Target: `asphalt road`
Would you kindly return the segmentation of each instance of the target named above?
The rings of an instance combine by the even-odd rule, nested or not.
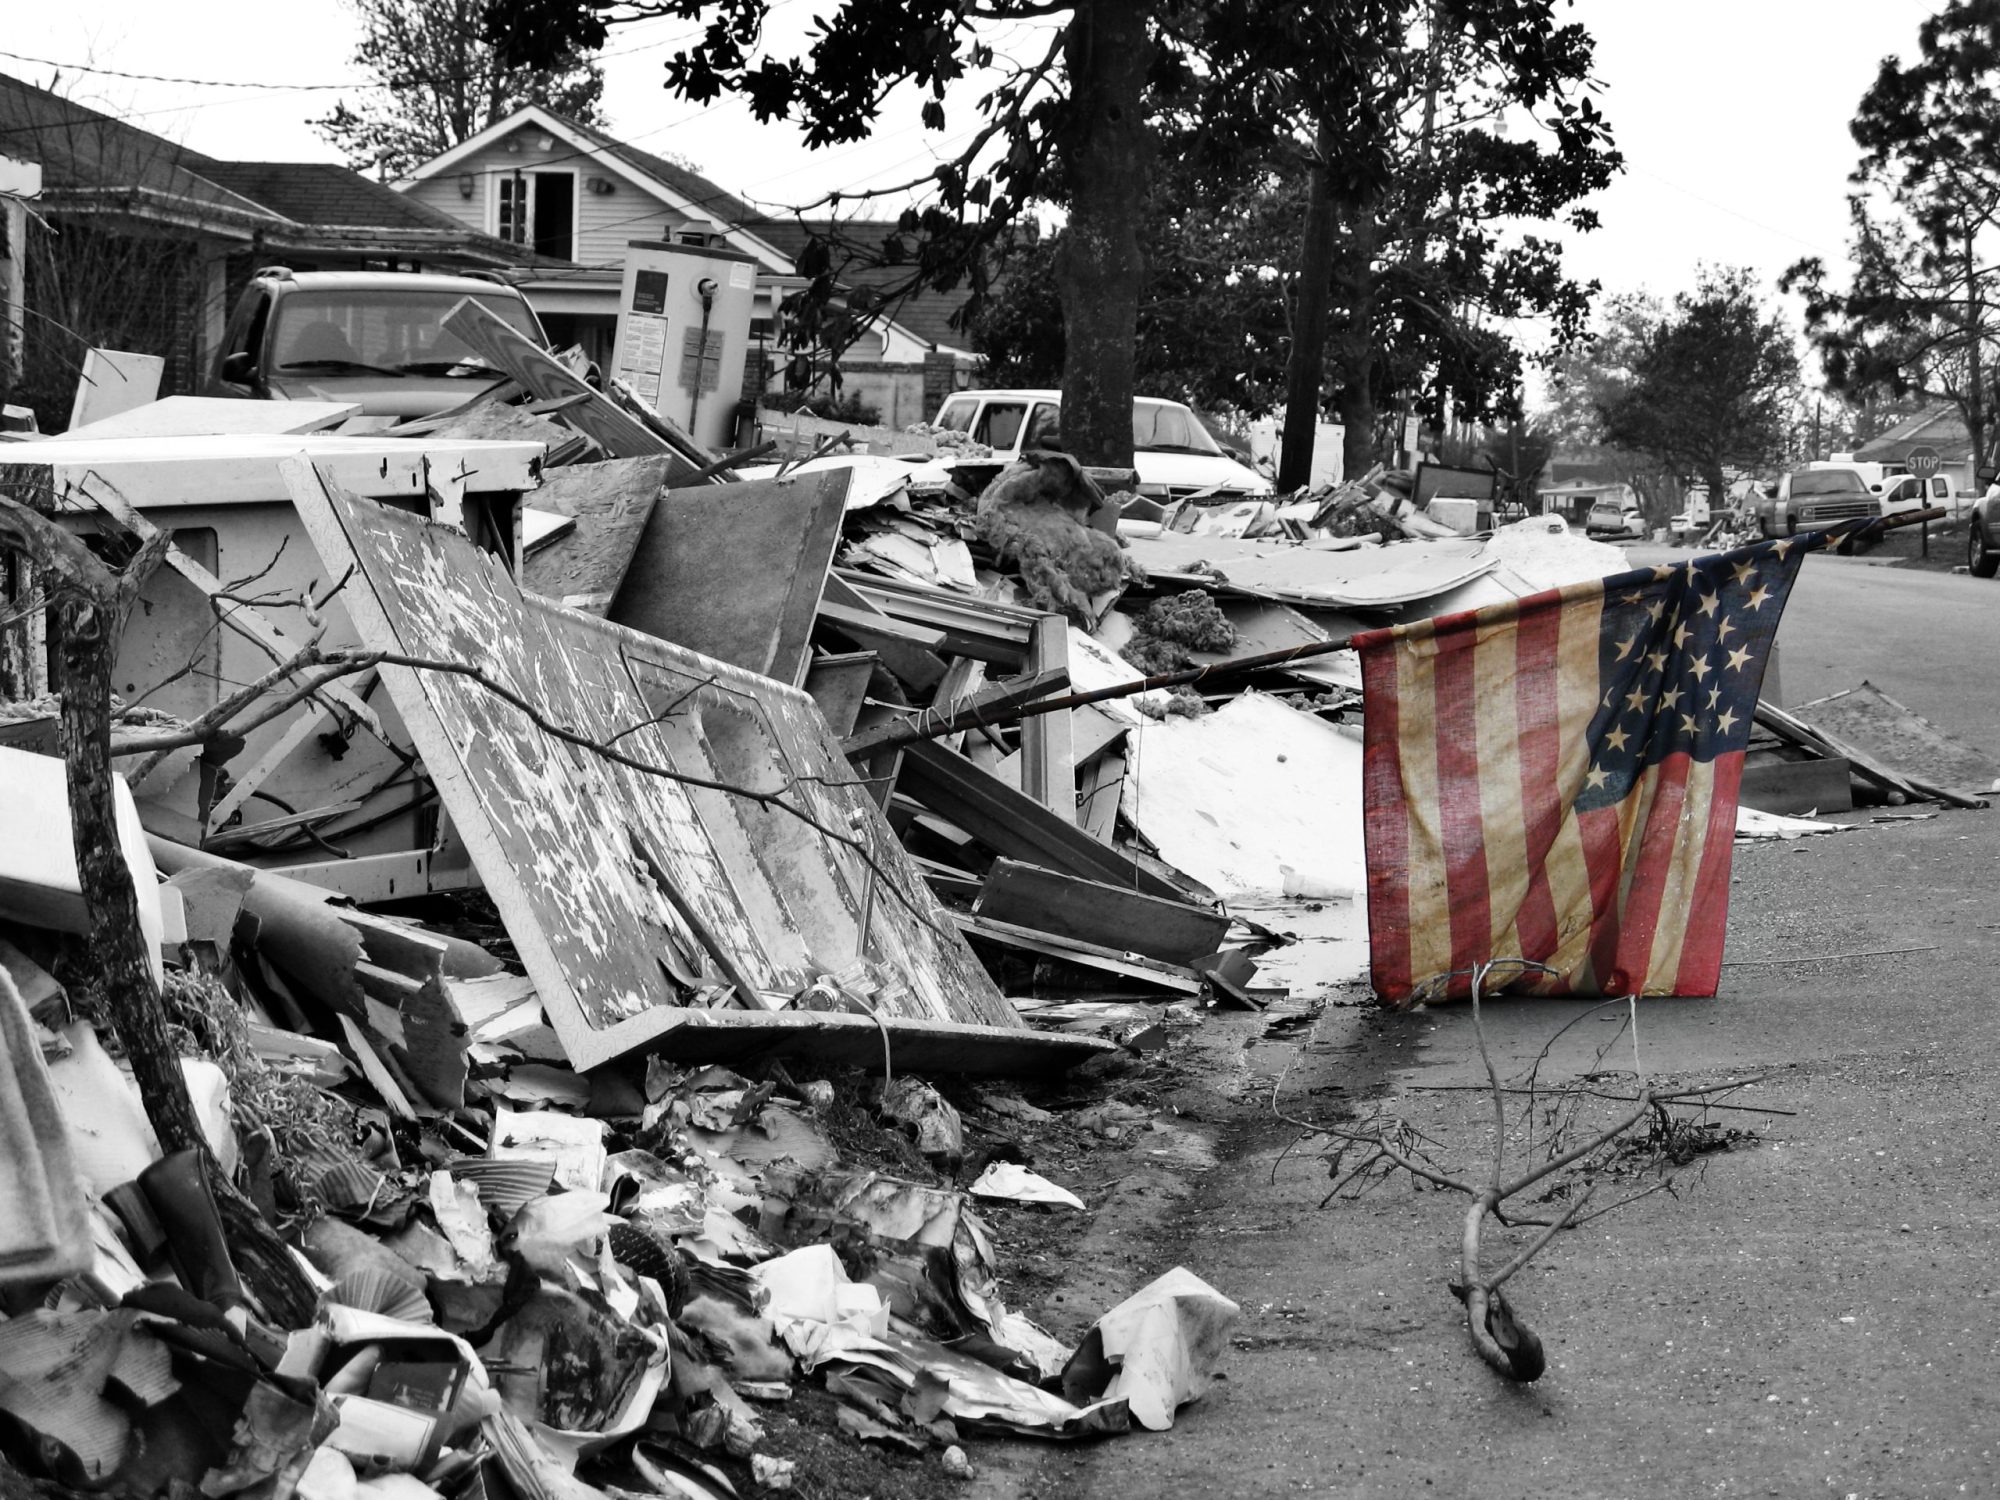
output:
[[[1781,706],[1795,706],[1866,681],[1978,747],[2000,755],[2000,581],[1876,565],[1866,560],[1819,554],[1806,558],[1779,633]],[[1644,546],[1627,549],[1634,565],[1690,555],[1672,548]],[[1953,537],[1933,544],[1958,549],[1963,544]]]
[[[1640,1008],[1638,1065],[1649,1075],[1708,1081],[1762,1075],[1737,1101],[1767,1111],[1719,1117],[1744,1135],[1685,1174],[1676,1196],[1656,1195],[1559,1238],[1515,1283],[1515,1303],[1547,1343],[1549,1372],[1531,1388],[1500,1381],[1474,1358],[1445,1283],[1455,1272],[1463,1199],[1400,1185],[1324,1209],[1325,1168],[1276,1111],[1318,1120],[1379,1107],[1407,1117],[1457,1162],[1478,1163],[1492,1138],[1467,1009],[1392,1016],[1338,994],[1305,1042],[1266,1036],[1264,1018],[1218,1015],[1202,1028],[1186,1091],[1173,1102],[1219,1159],[1164,1218],[1114,1201],[1092,1234],[1099,1246],[1122,1245],[1131,1278],[1183,1263],[1238,1300],[1244,1312],[1221,1381],[1166,1434],[1137,1434],[1087,1450],[1035,1449],[1013,1490],[1052,1500],[1278,1496],[1689,1497],[1698,1495],[1908,1497],[2000,1495],[2000,1268],[2000,1012],[1992,976],[2000,949],[2000,812],[1946,811],[1927,821],[1876,823],[1857,813],[1858,832],[1737,850],[1725,978],[1717,999],[1652,1001]],[[2000,658],[1992,622],[2000,584],[1812,558],[1783,625],[1785,694],[1793,703],[1865,679],[1967,739],[2000,749]],[[1632,1085],[1633,1043],[1616,1018],[1589,1017],[1549,1042],[1580,1006],[1510,1000],[1488,1009],[1489,1034],[1502,1073],[1519,1073],[1547,1046],[1544,1080],[1597,1072],[1610,1092]],[[1523,1241],[1501,1231],[1490,1253]]]

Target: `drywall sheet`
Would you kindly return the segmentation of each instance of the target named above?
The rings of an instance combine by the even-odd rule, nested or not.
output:
[[[1168,535],[1129,539],[1131,554],[1150,572],[1182,573],[1199,560],[1215,564],[1231,586],[1257,594],[1316,606],[1386,608],[1436,596],[1493,570],[1499,561],[1481,541],[1467,540],[1392,543],[1376,547],[1335,547],[1222,537]]]
[[[382,677],[505,922],[568,1057],[582,1069],[663,1038],[680,1026],[725,1027],[743,1010],[722,1008],[728,985],[753,1011],[784,1011],[817,976],[863,968],[877,1011],[914,1021],[1023,1030],[1023,1025],[944,917],[804,692],[521,592],[503,570],[459,533],[335,490],[305,461],[287,463],[285,476],[330,577],[354,571],[344,600],[365,645],[418,659],[473,664],[553,724],[615,749],[635,767],[566,742],[502,696],[464,675],[385,664]],[[881,873],[875,876],[855,852],[786,811],[719,789],[726,786],[784,798],[820,826],[865,841]]]
[[[840,530],[849,475],[844,469],[783,478],[669,490],[662,494],[639,538],[636,551],[607,613],[612,621],[792,685],[802,682],[813,622]]]
[[[338,425],[362,410],[358,403],[318,401],[259,401],[230,398],[172,395],[73,428],[49,440],[64,442],[88,438],[145,438],[250,434],[295,434],[318,432]]]
[[[1366,888],[1361,786],[1362,747],[1358,739],[1269,695],[1248,691],[1212,714],[1168,720],[1142,728],[1125,785],[1126,814],[1172,866],[1231,899],[1356,899]]]

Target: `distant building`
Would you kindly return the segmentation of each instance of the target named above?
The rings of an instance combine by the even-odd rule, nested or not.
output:
[[[530,259],[522,250],[341,166],[325,163],[251,163],[219,161],[26,82],[0,75],[0,136],[8,156],[40,170],[36,215],[7,254],[17,263],[25,325],[16,390],[38,408],[45,424],[68,411],[84,348],[96,345],[161,356],[166,360],[162,394],[193,390],[220,342],[234,295],[257,266],[278,261],[298,269],[473,270],[515,266]]]
[[[699,173],[538,106],[527,106],[416,168],[394,186],[427,208],[521,248],[531,264],[508,278],[520,286],[556,344],[576,343],[603,368],[611,367],[626,246],[633,240],[703,243],[749,255],[758,265],[758,287],[745,396],[785,387],[795,354],[782,335],[781,303],[806,284],[794,265],[810,233],[827,229],[825,222],[777,218],[759,212]],[[924,293],[900,303],[839,359],[842,394],[859,396],[881,409],[885,422],[901,427],[929,415],[962,369],[968,384],[976,357],[950,341],[949,320],[966,295]],[[895,226],[865,221],[840,225],[844,237],[875,245]],[[809,356],[797,369],[815,390],[830,387],[827,364]],[[856,268],[842,283],[874,288],[896,273]],[[925,384],[927,363],[936,395]]]
[[[1957,406],[1945,405],[1908,417],[1854,451],[1855,460],[1908,468],[1913,454],[1931,453],[1938,458],[1938,472],[1946,475],[1955,491],[1974,491],[1981,487],[1976,484],[1977,457],[1972,452],[1970,433]],[[1988,433],[1989,444],[1999,434]]]

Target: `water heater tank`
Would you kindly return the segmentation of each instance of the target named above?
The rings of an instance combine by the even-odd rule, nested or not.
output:
[[[626,249],[613,372],[651,407],[711,449],[723,450],[732,438],[747,354],[757,268],[752,258],[724,248],[635,240]]]

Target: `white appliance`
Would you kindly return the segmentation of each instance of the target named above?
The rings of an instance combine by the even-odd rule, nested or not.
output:
[[[633,241],[626,249],[613,373],[650,406],[710,449],[725,450],[732,439],[742,387],[757,272],[755,260],[736,252],[699,244]]]

